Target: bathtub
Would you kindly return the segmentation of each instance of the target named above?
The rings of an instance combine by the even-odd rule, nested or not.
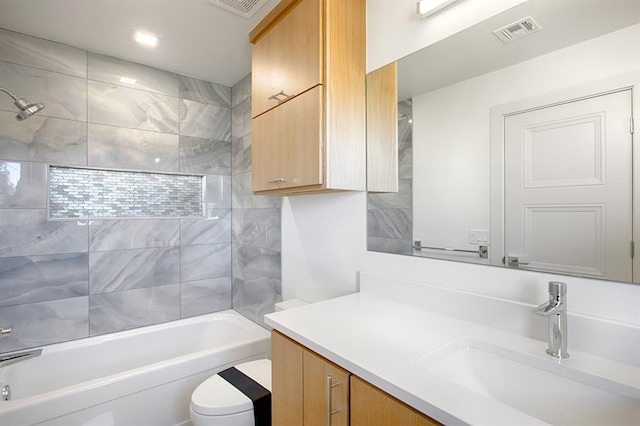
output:
[[[234,311],[227,311],[106,335],[46,346],[41,355],[0,369],[0,388],[9,385],[12,393],[11,401],[0,400],[0,425],[14,426],[27,425],[83,425],[87,426],[108,425],[120,426],[139,425],[189,425],[189,404],[191,394],[198,384],[217,372],[241,362],[270,357],[270,337],[267,331]]]

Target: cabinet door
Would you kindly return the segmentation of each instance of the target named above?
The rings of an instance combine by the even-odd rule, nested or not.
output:
[[[302,187],[323,184],[324,135],[323,128],[322,86],[318,86],[313,89],[254,119],[252,126],[252,187],[254,192]]]
[[[280,21],[276,20],[274,25],[255,42],[252,52],[252,118],[305,91],[323,82],[322,65],[323,39],[322,35],[323,9],[322,0],[301,0]],[[281,92],[279,96],[273,96]]]
[[[440,423],[419,412],[356,376],[351,376],[351,426],[387,426],[391,425],[414,426],[429,426],[440,425]]]
[[[326,425],[339,426],[349,426],[349,372],[341,368],[310,351],[304,351],[304,426]]]
[[[272,335],[272,425],[299,426],[303,424],[303,347],[274,331]]]

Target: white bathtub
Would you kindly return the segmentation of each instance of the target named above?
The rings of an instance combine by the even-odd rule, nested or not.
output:
[[[8,384],[11,388],[12,396],[10,401],[0,400],[0,426],[41,425],[112,425],[116,426],[143,425],[155,426],[189,424],[189,403],[191,394],[197,385],[213,374],[240,362],[270,357],[269,332],[233,311],[222,312],[76,341],[45,346],[41,356],[0,368],[0,388]]]

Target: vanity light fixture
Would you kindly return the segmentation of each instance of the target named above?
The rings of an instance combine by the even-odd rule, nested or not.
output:
[[[131,40],[132,40],[142,45],[149,47],[156,48],[160,41],[160,37],[154,34],[144,31],[133,28],[131,32]]]
[[[425,18],[434,14],[447,7],[457,0],[419,0],[417,3],[417,13],[421,18]]]
[[[121,83],[133,86],[136,82],[136,79],[134,79],[129,77],[121,76],[119,80]]]

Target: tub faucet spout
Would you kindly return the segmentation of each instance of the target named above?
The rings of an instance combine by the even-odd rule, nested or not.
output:
[[[12,331],[12,326],[8,326],[8,327],[1,326],[0,329],[0,336],[5,336],[3,335],[10,334]]]
[[[42,348],[36,349],[20,351],[9,352],[0,354],[0,368],[9,365],[28,359],[38,356],[42,353]]]
[[[567,350],[567,323],[566,304],[566,283],[560,282],[550,281],[548,285],[549,296],[549,300],[533,310],[534,314],[548,318],[548,347],[546,351],[549,355],[560,359],[569,357]]]

